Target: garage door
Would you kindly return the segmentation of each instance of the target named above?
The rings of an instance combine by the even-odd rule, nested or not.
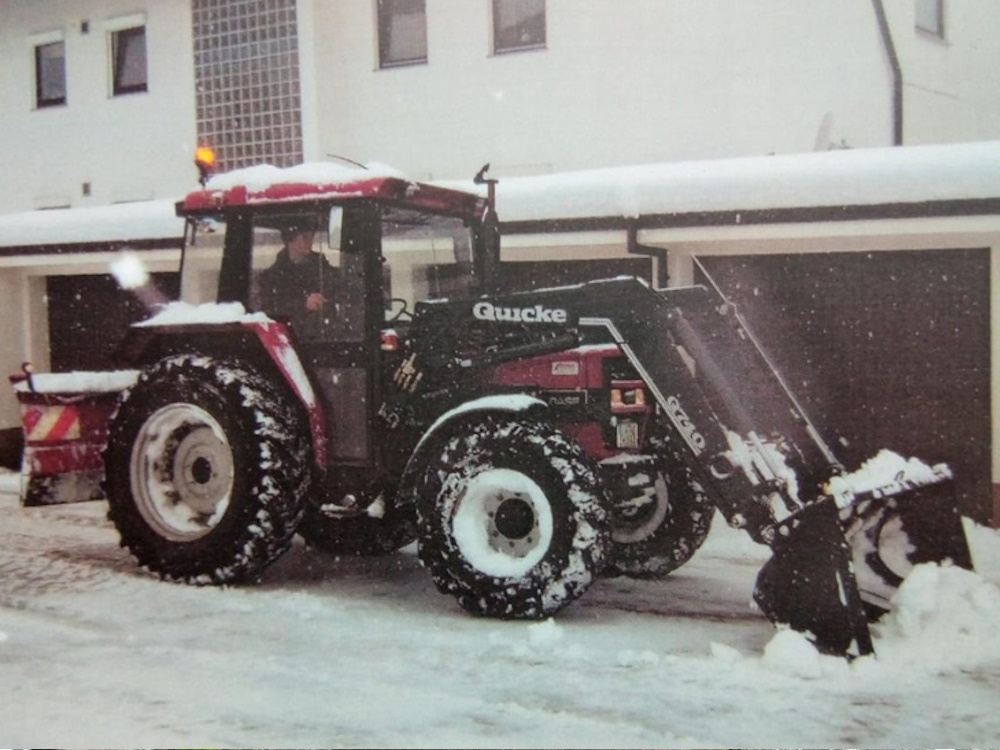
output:
[[[984,249],[838,253],[701,258],[702,263],[721,289],[738,307],[837,455],[851,470],[883,447],[931,462],[947,461],[956,474],[963,513],[986,524],[991,517],[990,412],[989,252]]]
[[[122,290],[111,275],[82,275],[78,276],[55,276],[47,278],[47,291],[51,368],[57,372],[80,370],[106,369],[113,366],[113,354],[130,324],[148,317],[148,313],[132,293]],[[172,299],[177,299],[179,274],[152,274],[153,281],[163,293]]]

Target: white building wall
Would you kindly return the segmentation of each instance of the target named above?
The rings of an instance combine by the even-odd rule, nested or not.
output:
[[[825,3],[796,0],[716,0],[710,3],[672,0],[547,0],[547,49],[492,56],[490,3],[461,0],[427,0],[428,63],[378,71],[376,14],[374,0],[301,0],[314,16],[317,38],[311,46],[316,56],[318,141],[315,157],[336,153],[360,160],[383,160],[421,177],[465,177],[489,160],[499,174],[521,174],[657,161],[813,150],[823,129],[822,147],[843,142],[855,147],[891,144],[891,82],[870,0]]]
[[[996,84],[996,72],[1000,59],[1000,4],[992,0],[950,0],[945,4],[944,39],[915,28],[914,3],[909,0],[885,0],[899,58],[903,80],[904,122],[904,142],[908,145],[969,141],[994,140],[1000,137],[1000,88]]]
[[[196,176],[192,161],[195,144],[195,125],[190,0],[102,0],[98,2],[0,0],[0,48],[5,52],[0,70],[0,101],[4,106],[0,124],[0,154],[4,179],[0,181],[0,211],[7,212],[64,206],[94,205],[178,195],[193,186]],[[148,62],[148,92],[112,97],[109,27],[124,17],[145,18]],[[61,33],[66,44],[67,104],[36,109],[34,87],[34,40],[47,33]],[[90,196],[84,195],[84,183],[90,183]]]

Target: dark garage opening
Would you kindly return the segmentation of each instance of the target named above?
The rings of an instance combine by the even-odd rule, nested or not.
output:
[[[838,457],[851,471],[883,448],[930,463],[947,462],[954,470],[961,511],[982,524],[991,522],[990,402],[989,253],[986,249],[953,250],[703,257],[701,262],[723,292],[736,303],[766,351]]]
[[[132,293],[122,289],[111,275],[80,275],[76,276],[52,276],[47,278],[47,298],[51,369],[55,372],[108,369],[115,366],[113,354],[131,324],[149,317],[149,313]],[[179,275],[175,273],[151,274],[152,283],[170,299],[176,299],[179,287]]]

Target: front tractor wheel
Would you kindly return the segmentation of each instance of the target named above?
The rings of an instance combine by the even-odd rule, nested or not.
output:
[[[303,500],[310,478],[308,433],[300,408],[262,377],[242,364],[191,355],[168,357],[146,370],[124,398],[112,423],[105,458],[109,516],[120,533],[121,541],[143,566],[165,578],[199,584],[230,584],[255,576],[288,548],[302,514]]]
[[[487,416],[464,431],[455,430],[442,441],[415,484],[419,538],[419,554],[440,591],[455,596],[463,608],[476,614],[505,618],[540,619],[551,615],[581,595],[603,568],[610,543],[601,485],[582,451],[559,433],[541,423],[502,416]]]

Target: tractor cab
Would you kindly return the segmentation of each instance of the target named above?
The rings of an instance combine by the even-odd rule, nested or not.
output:
[[[485,283],[499,246],[482,226],[488,203],[478,195],[409,181],[393,173],[313,163],[286,169],[261,167],[239,170],[208,180],[203,189],[188,195],[177,207],[177,214],[189,220],[182,269],[182,299],[189,303],[240,302],[248,309],[299,322],[298,339],[315,341],[361,340],[366,326],[379,327],[386,318],[401,317],[415,299],[466,293]],[[310,291],[336,293],[331,305],[309,305],[320,315],[306,316],[290,300],[274,298],[275,285],[268,286],[269,269],[288,260],[287,243],[297,235],[297,245],[306,242],[313,257],[309,263],[323,275],[311,280],[298,273]],[[400,261],[393,274],[383,269],[385,250],[396,250]],[[309,255],[290,258],[296,266]],[[376,312],[369,321],[366,312]]]
[[[483,286],[499,247],[482,228],[488,202],[478,195],[410,181],[389,170],[381,172],[332,164],[310,164],[292,168],[256,167],[215,176],[177,205],[177,213],[188,221],[181,271],[181,300],[189,304],[240,303],[249,314],[259,313],[288,326],[295,351],[318,394],[324,412],[326,464],[338,466],[338,473],[378,474],[381,461],[372,430],[383,383],[385,353],[405,328],[416,300],[469,295]],[[389,250],[395,260],[391,267],[385,260]]]

